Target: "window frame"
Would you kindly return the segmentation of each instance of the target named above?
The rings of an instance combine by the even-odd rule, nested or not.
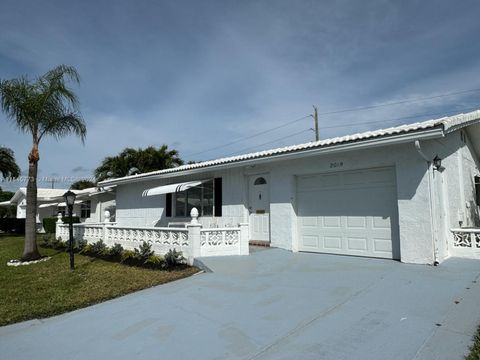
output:
[[[82,219],[86,219],[91,217],[91,200],[89,200],[82,202],[80,205],[80,218]],[[84,214],[88,214],[88,216],[83,216]],[[87,206],[88,204],[88,208]],[[85,212],[87,213],[84,213]]]
[[[208,217],[214,217],[215,211],[215,179],[211,178],[201,185],[196,187],[191,188],[181,192],[174,193],[172,204],[173,209],[172,213],[175,218],[187,218],[191,216],[188,210],[189,206],[188,195],[189,190],[201,188],[200,202],[200,206],[195,206],[199,212],[199,216]],[[205,189],[203,185],[211,181],[212,187],[211,196],[211,200],[206,200],[211,202],[211,210],[209,214],[205,214],[205,209],[208,207],[204,205],[205,199],[204,197]],[[184,214],[179,216],[178,211],[179,209],[177,200],[180,193],[184,201],[183,206],[183,210]]]

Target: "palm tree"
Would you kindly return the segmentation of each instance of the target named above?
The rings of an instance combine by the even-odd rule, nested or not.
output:
[[[85,180],[79,180],[71,184],[70,189],[71,190],[83,190],[89,188],[96,187],[96,183],[89,180],[83,179]]]
[[[15,161],[14,153],[11,149],[4,147],[0,147],[0,172],[4,178],[10,177],[11,178],[16,178],[20,176],[20,169]]]
[[[74,67],[63,65],[59,65],[31,82],[25,77],[8,80],[0,80],[0,104],[8,119],[14,122],[20,131],[30,134],[32,138],[32,147],[28,157],[29,164],[27,190],[26,228],[24,249],[22,260],[28,261],[40,258],[36,242],[37,185],[37,176],[39,157],[39,145],[44,136],[51,136],[57,139],[72,134],[78,135],[83,143],[86,135],[86,126],[79,112],[77,97],[73,91],[67,87],[66,82],[71,81],[79,85],[79,75]]]
[[[142,173],[170,168],[183,165],[184,161],[180,158],[177,150],[170,150],[167,145],[163,145],[158,148],[152,146],[142,149],[126,148],[117,155],[112,157],[106,157],[95,171],[95,176],[98,182],[110,178],[114,178],[132,175],[135,173]]]

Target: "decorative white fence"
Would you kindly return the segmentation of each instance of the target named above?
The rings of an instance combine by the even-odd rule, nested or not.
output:
[[[472,228],[459,228],[455,229],[451,229],[454,238],[453,244],[452,255],[455,256],[467,257],[472,258],[476,258],[480,259],[480,229]]]
[[[152,245],[152,249],[157,254],[162,255],[173,249],[182,252],[191,265],[194,258],[208,256],[245,255],[249,255],[248,238],[248,224],[241,224],[237,227],[227,228],[203,229],[201,224],[198,224],[196,214],[192,211],[192,222],[187,224],[185,228],[159,227],[144,227],[118,226],[109,222],[101,224],[90,224],[82,223],[73,225],[73,236],[75,241],[84,240],[91,244],[102,239],[108,247],[118,243],[126,249],[138,248],[144,241]],[[63,223],[59,217],[56,228],[56,237],[68,242],[69,236],[69,225]]]

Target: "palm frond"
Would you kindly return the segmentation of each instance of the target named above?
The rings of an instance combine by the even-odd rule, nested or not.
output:
[[[20,169],[15,161],[14,153],[10,148],[0,147],[0,171],[4,178],[9,177],[16,178],[20,176]]]

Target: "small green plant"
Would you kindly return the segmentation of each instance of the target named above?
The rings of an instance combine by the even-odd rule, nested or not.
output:
[[[130,263],[134,262],[137,258],[137,255],[135,251],[129,250],[124,250],[121,255],[121,262],[124,263]]]
[[[151,250],[151,244],[148,243],[144,241],[139,247],[138,251],[135,252],[137,252],[137,256],[140,261],[145,262],[150,256],[154,255],[154,251]]]
[[[121,255],[124,250],[121,244],[115,243],[109,250],[109,256],[117,258],[116,257],[122,256]]]
[[[97,255],[102,256],[107,256],[109,253],[108,247],[106,245],[101,239],[96,242],[92,244],[92,252]]]
[[[87,245],[88,244],[86,240],[82,239],[75,242],[74,252],[75,251],[81,252]]]
[[[46,234],[42,236],[42,246],[47,247],[52,247],[52,245],[55,239],[55,236],[52,234]]]
[[[55,249],[62,250],[67,248],[68,244],[68,242],[63,242],[61,238],[59,237],[55,239],[51,242],[51,247]]]
[[[165,267],[168,269],[171,269],[179,265],[183,264],[186,259],[183,256],[182,252],[174,249],[170,249],[164,256]]]
[[[83,254],[87,255],[90,254],[94,254],[93,247],[93,245],[91,244],[86,244],[81,250],[80,248],[80,253]]]
[[[144,265],[151,268],[158,268],[162,267],[163,263],[163,261],[162,257],[155,255],[151,255],[144,261]]]

